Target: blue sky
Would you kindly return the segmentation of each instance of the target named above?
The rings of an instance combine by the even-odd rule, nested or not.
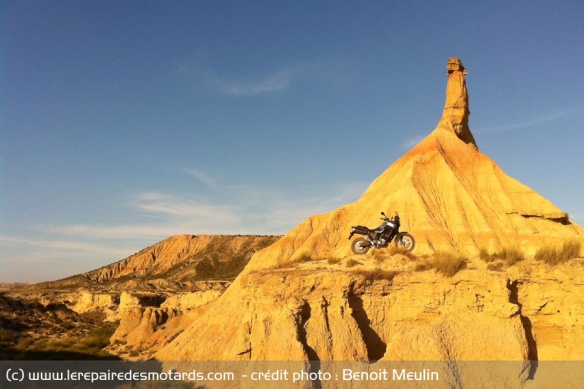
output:
[[[442,112],[446,83],[445,67],[448,57],[460,57],[468,70],[467,82],[470,98],[470,126],[482,151],[494,159],[505,172],[543,195],[584,225],[584,127],[584,4],[580,1],[252,1],[0,1],[0,282],[51,280],[91,270],[126,257],[173,234],[283,234],[310,215],[324,213],[357,199],[372,181],[419,140],[435,129]]]

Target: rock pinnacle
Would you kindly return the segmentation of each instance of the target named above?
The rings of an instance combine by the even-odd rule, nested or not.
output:
[[[459,138],[466,143],[471,143],[478,148],[475,140],[470,130],[468,123],[470,113],[468,100],[468,96],[465,79],[465,75],[468,73],[459,58],[453,57],[449,59],[446,67],[448,75],[448,81],[446,93],[446,100],[442,120],[449,127],[450,127]]]

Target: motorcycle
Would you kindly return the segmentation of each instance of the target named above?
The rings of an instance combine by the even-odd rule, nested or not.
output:
[[[388,247],[391,242],[395,239],[395,244],[398,249],[402,249],[408,251],[412,251],[415,246],[415,241],[412,235],[404,231],[399,232],[400,223],[400,219],[397,211],[393,220],[386,216],[384,212],[381,212],[383,223],[375,229],[370,229],[365,226],[352,226],[352,230],[348,239],[350,240],[355,234],[364,235],[364,237],[357,238],[352,242],[351,247],[353,253],[359,255],[365,254],[372,248],[378,249]]]

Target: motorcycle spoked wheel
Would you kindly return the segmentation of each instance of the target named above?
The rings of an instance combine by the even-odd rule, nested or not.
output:
[[[401,234],[396,237],[395,244],[397,249],[400,250],[412,251],[414,249],[415,245],[415,240],[413,236],[407,233],[403,234]]]
[[[363,255],[367,253],[369,251],[370,247],[370,242],[368,241],[364,238],[357,238],[352,242],[351,247],[353,253],[357,255]]]

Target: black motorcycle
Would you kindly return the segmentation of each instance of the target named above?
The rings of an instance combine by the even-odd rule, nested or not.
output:
[[[351,248],[353,253],[359,255],[366,254],[370,248],[384,248],[388,246],[394,238],[397,249],[402,249],[408,251],[412,251],[415,246],[415,241],[412,235],[406,232],[399,232],[400,223],[400,219],[397,213],[393,219],[388,218],[383,211],[381,213],[383,222],[377,229],[370,229],[365,226],[352,226],[352,230],[348,239],[352,238],[354,234],[359,234],[365,236],[355,239],[352,243]]]

